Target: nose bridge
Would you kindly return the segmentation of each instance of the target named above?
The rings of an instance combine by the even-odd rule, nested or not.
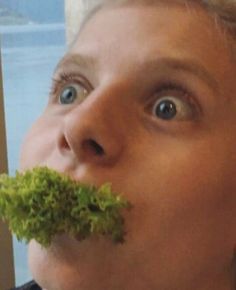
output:
[[[99,90],[101,91],[92,93],[83,102],[72,109],[65,117],[63,126],[64,136],[67,146],[77,157],[79,161],[90,162],[110,163],[119,157],[125,146],[125,132],[126,128],[124,118],[122,111],[122,100],[116,95],[111,95],[111,90]]]
[[[73,123],[77,128],[77,130],[86,130],[87,134],[94,134],[98,136],[100,134],[105,135],[108,133],[109,136],[122,134],[122,127],[124,130],[124,124],[125,122],[122,109],[124,105],[121,98],[116,94],[110,90],[105,89],[88,96],[86,100],[73,109],[68,117],[69,122],[70,124],[71,122],[69,119],[73,119]]]

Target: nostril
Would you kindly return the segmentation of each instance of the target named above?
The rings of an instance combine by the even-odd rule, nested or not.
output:
[[[60,139],[60,144],[59,142],[60,148],[66,149],[69,149],[70,147],[67,141],[63,135],[63,138]]]
[[[105,152],[103,148],[95,141],[91,139],[87,139],[89,140],[85,140],[82,145],[82,148],[87,151],[87,150],[91,152],[91,151],[95,153],[97,155],[102,156],[100,155],[105,155]]]

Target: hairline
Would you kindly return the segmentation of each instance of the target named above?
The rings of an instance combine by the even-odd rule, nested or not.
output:
[[[214,21],[217,29],[220,29],[225,38],[227,44],[232,52],[233,60],[236,61],[236,22],[233,30],[229,23],[224,19],[213,9],[208,7],[207,3],[205,3],[209,1],[201,0],[113,0],[111,3],[111,0],[99,0],[99,2],[90,9],[83,19],[78,32],[75,38],[76,40],[80,33],[93,16],[97,14],[99,11],[112,9],[113,8],[117,8],[137,6],[137,7],[142,6],[156,6],[162,4],[164,5],[169,3],[184,6],[187,8],[194,7],[200,7],[210,15]],[[73,41],[72,44],[73,47]]]

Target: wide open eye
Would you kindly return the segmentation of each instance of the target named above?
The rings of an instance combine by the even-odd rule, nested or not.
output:
[[[193,105],[188,103],[189,102],[179,99],[181,98],[169,96],[164,96],[166,97],[159,98],[155,103],[152,110],[152,114],[159,118],[160,119],[167,121],[176,120],[187,120],[192,118],[194,114],[194,112]]]
[[[156,116],[162,119],[167,120],[173,119],[176,115],[177,113],[177,109],[176,104],[172,101],[168,99],[162,99],[164,100],[160,101],[155,105],[154,110],[154,114],[156,114]]]
[[[76,102],[80,102],[84,100],[87,96],[88,95],[88,91],[81,85],[77,84],[74,84],[66,86],[61,90],[59,97],[59,100],[60,104],[68,105],[73,103]]]

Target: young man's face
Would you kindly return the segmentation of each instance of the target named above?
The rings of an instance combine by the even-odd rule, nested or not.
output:
[[[236,163],[235,145],[236,141],[236,124],[235,63],[223,35],[210,17],[198,7],[191,9],[176,4],[161,4],[155,7],[127,7],[103,10],[94,15],[85,26],[71,49],[59,65],[54,76],[55,81],[47,108],[28,135],[22,150],[21,163],[22,170],[39,165],[46,165],[68,174],[79,181],[100,185],[106,182],[111,182],[114,190],[123,194],[133,205],[133,210],[124,213],[127,233],[125,243],[116,245],[106,238],[93,238],[80,242],[64,236],[58,237],[48,250],[43,249],[35,242],[31,242],[29,249],[31,269],[34,277],[43,288],[50,290],[148,290],[231,289],[231,265],[236,238],[236,181],[235,177]]]

